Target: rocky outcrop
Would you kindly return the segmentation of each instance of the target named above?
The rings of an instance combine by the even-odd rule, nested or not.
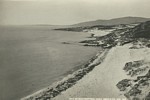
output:
[[[150,38],[150,21],[149,21],[142,23],[131,30],[130,31],[130,35],[132,33],[133,34],[133,38]]]
[[[118,45],[121,46],[130,43],[134,45],[129,48],[132,49],[138,49],[148,47],[150,47],[150,21],[146,21],[148,22],[141,23],[138,25],[133,25],[131,28],[130,25],[109,26],[101,26],[85,27],[71,28],[66,30],[73,31],[87,32],[96,28],[96,29],[101,30],[109,29],[111,28],[115,29],[108,34],[103,36],[95,37],[94,38],[96,39],[90,40],[81,41],[82,44],[83,42],[85,46],[100,46],[103,48],[111,48]],[[126,63],[123,69],[125,72],[130,78],[128,79],[124,79],[119,82],[116,85],[121,92],[130,100],[150,100],[149,98],[150,96],[149,89],[150,91],[150,69],[149,64],[145,63],[145,61],[143,60],[138,60],[140,61],[136,61],[128,62]]]
[[[132,81],[129,79],[124,79],[121,81],[117,83],[119,84],[115,85],[119,88],[120,91],[124,91],[132,84],[130,82]]]
[[[144,61],[142,60],[139,61],[129,62],[126,63],[124,68],[122,69],[124,70],[128,73],[126,74],[129,75],[132,77],[136,75],[138,75],[146,71],[149,67],[144,65]]]
[[[82,41],[82,43],[86,43],[85,47],[86,46],[91,46],[95,45],[96,46],[100,46],[105,48],[109,48],[113,47],[117,45],[124,45],[128,43],[133,42],[133,39],[132,38],[128,38],[128,37],[129,36],[124,33],[127,32],[136,25],[133,25],[133,27],[130,27],[130,25],[120,25],[118,26],[113,27],[115,30],[112,31],[108,34],[104,36],[94,37],[97,39],[93,40],[90,40]]]
[[[138,61],[128,62],[126,63],[124,68],[123,69],[127,74],[128,75],[132,77],[129,79],[124,79],[119,82],[118,81],[117,87],[124,95],[125,96],[130,100],[150,100],[150,92],[149,94],[150,86],[149,88],[150,82],[150,68],[147,63],[144,62],[144,60],[140,60]]]
[[[106,48],[108,47],[109,48],[113,47],[117,45],[124,45],[128,43],[135,43],[135,45],[129,49],[137,49],[143,47],[150,47],[150,40],[149,42],[150,34],[150,21],[148,21],[146,22],[135,24],[127,24],[113,25],[109,26],[103,25],[89,26],[77,27],[67,28],[55,29],[58,30],[72,31],[79,32],[88,32],[94,30],[107,30],[114,29],[110,33],[104,36],[99,36],[93,37],[93,36],[91,37],[96,39],[90,40],[81,41],[81,43],[85,43],[85,46],[100,46]],[[139,43],[140,41],[141,45],[136,45],[136,43]]]
[[[133,68],[138,68],[143,65],[144,61],[142,60],[138,61],[128,62],[125,64],[125,68],[124,66],[123,70],[128,71],[135,69]]]

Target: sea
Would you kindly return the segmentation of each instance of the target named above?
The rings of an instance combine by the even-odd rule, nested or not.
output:
[[[64,31],[52,30],[56,27],[49,26],[31,25],[23,25],[21,26],[0,26],[0,100],[18,100],[21,98],[31,94],[41,89],[46,87],[68,75],[70,73],[78,69],[83,65],[87,63],[91,58],[95,56],[100,49],[101,48],[95,47],[87,47],[82,44],[79,43],[80,41],[89,39],[90,33],[78,32],[74,32]]]

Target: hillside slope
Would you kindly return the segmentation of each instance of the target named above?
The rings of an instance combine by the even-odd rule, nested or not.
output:
[[[148,21],[143,23],[142,23],[129,31],[130,33],[131,34],[132,34],[134,38],[150,38],[150,21]]]
[[[77,27],[82,26],[88,26],[103,25],[112,25],[127,24],[136,23],[148,21],[150,20],[150,18],[135,17],[121,17],[123,18],[118,18],[107,20],[98,20],[94,21],[84,22],[72,25],[73,26],[77,26],[75,27],[79,26]]]

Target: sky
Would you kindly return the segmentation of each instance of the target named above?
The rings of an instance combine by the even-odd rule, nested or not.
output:
[[[150,8],[149,3],[150,5],[150,0],[0,0],[0,24],[3,25],[27,25],[40,24],[61,25],[65,25],[74,24],[76,23],[88,21],[100,19],[109,19],[123,17],[129,16],[144,17],[150,18]]]

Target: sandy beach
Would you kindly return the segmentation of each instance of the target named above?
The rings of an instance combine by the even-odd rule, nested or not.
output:
[[[113,47],[109,52],[106,58],[103,63],[95,67],[96,68],[92,71],[82,79],[79,81],[78,81],[76,85],[64,92],[62,92],[62,94],[54,98],[53,100],[67,100],[70,98],[125,98],[123,94],[120,93],[116,86],[116,85],[120,80],[125,79],[130,77],[128,76],[127,76],[123,70],[123,68],[126,62],[143,59],[143,57],[137,55],[141,55],[143,52],[143,50],[137,50],[140,51],[135,53],[135,51],[129,49],[129,46],[131,45],[124,45],[126,46],[121,46]]]
[[[121,0],[123,1],[115,0],[0,0],[0,91],[0,100],[150,100],[150,16],[149,12],[150,8],[150,0]]]
[[[117,88],[116,87],[117,82],[122,79],[126,77],[126,76],[123,72],[122,67],[125,63],[125,62],[129,60],[129,50],[127,46],[123,46],[125,47],[115,47],[110,50],[108,54],[103,63],[95,67],[96,68],[92,71],[82,79],[79,81],[78,81],[76,85],[75,85],[71,88],[64,92],[60,95],[54,98],[53,100],[67,100],[70,98],[107,98],[105,97],[113,98],[117,98],[119,97],[124,98],[119,92]]]
[[[67,100],[70,98],[123,98],[130,98],[130,93],[128,97],[126,95],[126,94],[132,92],[133,88],[136,83],[134,83],[135,79],[135,77],[133,77],[127,73],[128,72],[123,69],[127,69],[125,67],[129,65],[129,66],[131,70],[129,73],[137,74],[141,71],[143,72],[148,69],[148,65],[145,69],[139,68],[135,69],[133,64],[133,67],[132,64],[137,63],[136,61],[141,61],[145,60],[145,61],[149,62],[149,50],[148,48],[141,45],[136,44],[132,43],[127,43],[129,44],[121,45],[115,45],[111,47],[102,47],[99,51],[97,55],[93,58],[86,64],[76,71],[63,78],[63,79],[51,85],[32,94],[28,96],[21,99],[22,100]],[[140,91],[141,90],[136,89],[133,94],[137,95]],[[129,89],[129,85],[130,87],[129,91],[125,91],[128,86]],[[136,66],[142,65],[142,62],[138,62],[140,64]],[[126,82],[131,82],[132,86],[128,83]],[[122,83],[122,80],[130,80],[128,81],[123,81]],[[133,49],[133,47],[135,47],[138,49]],[[122,89],[124,89],[124,92],[122,92]],[[130,65],[127,63],[131,63]],[[143,76],[146,77],[148,76]]]
[[[75,81],[75,83],[61,92],[59,93],[55,96],[50,99],[55,100],[69,100],[69,98],[124,98],[122,99],[127,98],[124,96],[124,92],[120,92],[116,85],[117,85],[118,82],[124,79],[131,79],[131,78],[123,69],[126,63],[129,62],[137,61],[145,59],[146,60],[147,59],[148,61],[149,50],[148,48],[136,49],[128,49],[133,45],[131,44],[126,44],[128,45],[121,46],[117,46],[112,48],[108,51],[107,55],[103,53],[98,55],[96,56],[98,56],[93,62],[88,65],[91,66],[94,64],[99,62],[99,61],[102,57],[104,58],[101,63],[96,65],[94,69],[87,74],[82,78],[78,80]],[[36,100],[36,98],[42,97],[38,100],[44,100],[42,99],[43,97],[45,98],[46,96],[47,95],[43,96],[43,94],[48,94],[50,93],[46,91],[48,90],[52,87],[49,87],[49,89],[47,88],[41,90],[31,95],[21,99],[22,100]],[[60,88],[62,82],[68,82],[67,80],[77,75],[75,74],[73,74],[68,77],[64,78],[64,79],[53,86],[53,89],[56,89],[57,92],[59,89],[57,91],[57,87],[60,83]],[[65,87],[63,86],[62,86],[63,88]],[[142,55],[144,56],[139,56]],[[79,72],[74,72],[77,73]]]
[[[41,100],[45,99],[43,100],[47,99],[46,100],[50,98],[52,98],[58,95],[63,91],[64,91],[69,88],[71,87],[79,80],[92,70],[94,69],[94,67],[102,63],[106,56],[109,50],[110,49],[106,49],[104,50],[100,50],[95,57],[90,60],[89,61],[87,64],[83,65],[81,69],[79,69],[71,74],[69,74],[69,75],[65,77],[61,80],[57,82],[55,82],[51,85],[34,93],[25,97],[21,98],[21,100],[35,100],[39,99]]]
[[[111,49],[110,49],[103,62],[95,67],[95,68],[81,79],[74,85],[70,88],[69,88],[65,91],[62,92],[57,96],[51,99],[54,100],[67,100],[70,98],[125,98],[123,94],[121,94],[121,93],[116,86],[116,85],[120,80],[125,79],[130,77],[128,76],[127,76],[123,70],[123,68],[126,62],[143,59],[139,57],[142,57],[140,56],[134,56],[137,55],[137,54],[133,52],[134,51],[128,48],[132,45],[128,44],[128,45],[114,47]],[[45,88],[31,95],[21,99],[22,100],[35,100],[36,97],[42,96],[42,93],[46,92],[46,91],[48,88]],[[57,87],[56,86],[64,81],[68,80],[70,76],[66,78],[63,78],[65,79],[50,87],[49,88],[53,87]],[[99,58],[103,55],[99,55],[98,58],[93,61],[93,63],[99,62],[96,60],[101,59]],[[143,50],[140,51],[139,54],[143,53]],[[31,98],[33,99],[28,99]],[[92,66],[92,63],[91,64]]]

